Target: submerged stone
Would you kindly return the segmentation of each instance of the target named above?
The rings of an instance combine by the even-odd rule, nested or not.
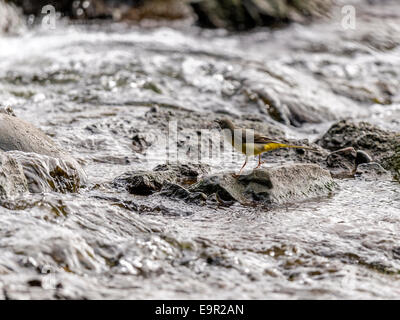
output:
[[[243,204],[248,204],[254,201],[279,204],[304,200],[329,195],[337,186],[328,171],[315,164],[288,164],[270,168],[265,168],[254,170],[249,174],[241,176],[237,178],[233,177],[231,173],[224,173],[206,177],[188,189],[193,192],[202,192],[208,195],[215,194],[223,201],[236,200]]]

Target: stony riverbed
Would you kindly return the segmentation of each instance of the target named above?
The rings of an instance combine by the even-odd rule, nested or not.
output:
[[[18,181],[0,196],[0,298],[101,299],[129,298],[194,299],[217,298],[223,299],[376,298],[398,299],[400,295],[400,67],[400,5],[394,1],[366,6],[366,1],[351,1],[357,7],[357,27],[355,31],[342,29],[340,6],[333,9],[332,16],[307,25],[294,24],[282,29],[261,29],[240,33],[195,28],[146,28],[118,23],[74,24],[65,20],[58,21],[56,30],[28,28],[17,35],[0,35],[0,105],[14,110],[0,113],[0,124],[26,121],[45,132],[58,146],[55,152],[9,142],[19,138],[15,133],[6,141],[5,124],[0,128],[0,184]],[[223,148],[223,157],[196,154],[198,140],[189,138],[201,131],[209,141],[219,144],[219,134],[213,121],[221,116],[282,141],[314,147],[316,152],[281,149],[264,155],[264,171],[271,174],[286,166],[316,169],[324,179],[317,191],[279,201],[263,201],[256,197],[242,202],[236,190],[216,182],[225,191],[218,193],[201,183],[212,177],[238,171],[244,158]],[[175,129],[178,155],[166,145]],[[254,158],[247,168],[249,175],[257,163]]]

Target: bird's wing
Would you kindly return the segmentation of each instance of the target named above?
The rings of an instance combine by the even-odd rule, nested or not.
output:
[[[234,134],[235,136],[235,141],[239,141],[242,143],[247,143],[247,138],[253,139],[253,141],[250,141],[259,144],[275,143],[279,144],[279,142],[275,141],[272,139],[268,137],[261,135],[257,133],[249,132],[248,130],[244,129],[236,129]],[[236,139],[240,139],[241,140],[236,140]]]
[[[272,139],[268,137],[258,134],[254,134],[254,143],[261,144],[274,143],[278,143],[279,145],[279,142],[275,141]]]

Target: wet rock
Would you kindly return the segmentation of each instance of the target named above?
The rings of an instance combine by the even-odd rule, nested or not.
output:
[[[29,123],[8,114],[0,113],[0,149],[4,151],[14,151],[16,150],[26,152],[31,152],[59,158],[75,163],[76,161],[52,141],[46,134]]]
[[[16,5],[20,6],[27,15],[33,14],[40,17],[42,8],[46,5],[50,5],[54,6],[57,12],[61,12],[62,14],[74,19],[112,19],[118,21],[122,20],[131,21],[140,21],[146,19],[163,20],[178,20],[187,19],[192,17],[192,12],[190,6],[181,0],[143,0],[139,1],[119,0],[90,0],[86,1],[64,0],[59,1],[51,0],[12,0]]]
[[[0,151],[0,199],[13,198],[28,192],[28,185],[21,166],[17,161],[10,156],[4,152]]]
[[[388,152],[394,145],[400,141],[400,134],[386,131],[366,122],[361,122],[357,123],[347,120],[343,120],[334,124],[323,136],[318,142],[318,144],[325,148],[333,151],[347,147],[351,147],[367,151],[372,155],[379,155],[383,152]]]
[[[173,183],[190,184],[196,181],[198,176],[207,170],[207,166],[192,164],[165,164],[156,166],[152,171],[144,171],[128,172],[115,179],[113,183],[115,187],[125,189],[131,194],[144,195],[148,195],[160,191],[165,183]]]
[[[357,166],[364,163],[369,163],[373,161],[370,155],[364,151],[360,150],[358,150],[356,156],[355,162],[356,166]]]
[[[172,182],[176,180],[176,176],[170,172],[159,172],[139,171],[137,172],[130,172],[126,173],[115,179],[113,183],[114,187],[125,189],[131,194],[142,195],[149,195],[155,192],[160,191],[162,187],[165,182]]]
[[[21,8],[24,14],[29,15],[42,16],[42,8],[47,5],[53,6],[57,12],[60,12],[64,15],[74,18],[111,18],[112,16],[110,11],[108,11],[103,1],[93,0],[87,1],[87,4],[82,4],[86,1],[62,0],[11,0],[8,2],[12,2],[17,6]]]
[[[7,153],[21,165],[28,184],[29,191],[33,193],[39,193],[52,191],[65,193],[68,192],[77,192],[84,181],[81,179],[86,176],[81,169],[74,166],[69,162],[62,159],[47,156],[34,153],[28,153],[16,151]]]
[[[383,130],[371,124],[364,122],[355,123],[347,120],[343,120],[333,125],[323,136],[318,142],[318,144],[325,148],[333,151],[339,149],[350,147],[361,150],[369,155],[362,154],[360,151],[357,159],[364,161],[369,161],[368,156],[373,159],[383,166],[387,170],[391,171],[398,175],[400,174],[400,133],[397,133]]]
[[[355,164],[357,153],[355,149],[351,147],[335,151],[329,154],[326,160],[327,166],[331,173],[334,178],[341,178],[352,177],[356,168]]]
[[[304,73],[294,69],[283,66],[273,67],[267,65],[262,67],[259,71],[264,76],[255,79],[253,75],[247,77],[243,83],[248,95],[252,96],[251,100],[255,101],[264,106],[270,117],[275,120],[284,124],[290,124],[294,126],[299,127],[306,123],[320,123],[332,120],[337,120],[339,115],[342,116],[348,112],[348,103],[343,100],[337,100],[333,93],[325,91],[323,100],[309,88],[320,86],[320,83],[314,78]],[[334,112],[332,109],[331,101],[336,100],[337,106]]]
[[[17,152],[15,156],[21,160],[29,181],[40,179],[49,182],[53,190],[64,191],[69,191],[76,190],[76,183],[83,183],[86,179],[86,175],[81,167],[74,158],[65,152],[40,130],[28,123],[9,114],[0,113],[0,150],[7,151],[20,151],[31,155],[23,155]],[[37,181],[29,186],[35,185],[44,184]],[[35,172],[39,175],[35,178],[30,174]],[[53,183],[56,181],[60,183]],[[39,190],[37,188],[32,189]]]
[[[135,152],[142,153],[150,146],[151,146],[151,142],[147,139],[146,135],[143,134],[138,132],[139,133],[135,133],[132,138],[132,147]]]
[[[145,19],[160,20],[181,20],[190,19],[194,16],[190,7],[185,1],[179,0],[147,0],[138,2],[138,5],[132,7],[124,11],[121,16],[122,20],[136,21],[140,21]]]
[[[359,179],[368,180],[391,180],[392,176],[390,172],[386,170],[379,164],[375,162],[371,162],[369,163],[364,163],[359,165],[355,173],[355,177]]]
[[[207,196],[203,193],[199,192],[191,192],[186,189],[183,187],[176,184],[170,183],[165,183],[162,188],[159,194],[173,199],[182,200],[186,202],[187,203],[199,204],[203,203],[207,200]]]
[[[341,149],[330,153],[326,160],[327,167],[331,173],[334,178],[342,179],[343,178],[353,178],[357,167],[361,164],[368,163],[372,162],[372,158],[365,151],[359,150],[356,151],[352,146],[347,148]]]
[[[399,144],[395,150],[395,153],[392,155],[383,159],[382,163],[383,167],[393,172],[396,179],[400,181],[400,146]]]
[[[156,166],[153,170],[156,172],[170,172],[177,176],[176,177],[177,181],[182,184],[190,184],[197,181],[198,177],[209,172],[209,166],[205,164],[195,163],[182,164],[176,163],[167,163],[169,164],[164,164]]]
[[[224,201],[236,200],[243,204],[249,204],[250,202],[257,201],[268,203],[275,203],[279,204],[288,202],[299,201],[316,197],[329,195],[336,188],[336,184],[333,180],[329,172],[314,164],[290,164],[270,168],[254,170],[249,174],[243,175],[238,178],[233,177],[231,173],[218,174],[206,177],[188,189],[189,191],[196,192],[202,192],[208,195],[217,194],[218,198]]]
[[[216,28],[224,28],[238,30],[242,30],[252,28],[258,26],[273,26],[285,24],[291,21],[303,22],[307,21],[312,17],[325,15],[331,5],[331,0],[311,0],[297,1],[275,0],[254,0],[246,1],[242,0],[238,1],[228,0],[229,1],[206,0],[201,1],[192,1],[192,6],[198,16],[198,23],[202,26]]]

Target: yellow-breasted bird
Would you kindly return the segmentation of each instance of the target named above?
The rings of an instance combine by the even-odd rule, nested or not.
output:
[[[261,154],[266,152],[280,148],[298,148],[310,150],[314,150],[316,149],[305,146],[298,146],[281,143],[260,134],[256,133],[251,130],[238,128],[228,119],[222,119],[218,120],[215,120],[223,130],[226,138],[232,145],[236,150],[246,155],[245,161],[238,175],[240,175],[247,163],[249,156],[259,156],[258,166],[255,169],[259,168],[262,164],[261,159]]]

